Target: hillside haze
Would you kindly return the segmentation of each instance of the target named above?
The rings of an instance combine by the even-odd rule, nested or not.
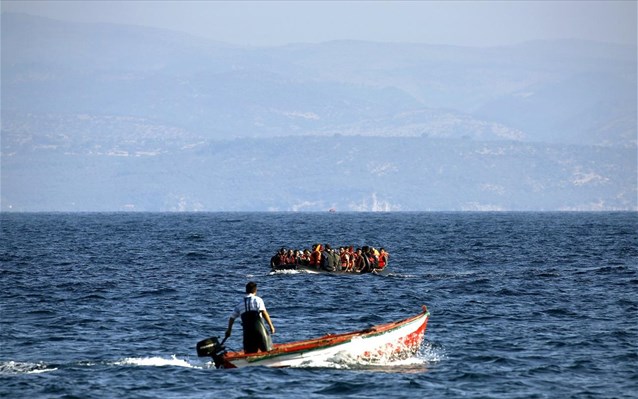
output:
[[[122,25],[70,23],[20,14],[2,13],[2,172],[1,211],[326,211],[503,210],[637,210],[636,48],[619,45],[577,41],[532,42],[510,47],[473,48],[419,44],[342,41],[274,47],[239,47],[163,30]]]

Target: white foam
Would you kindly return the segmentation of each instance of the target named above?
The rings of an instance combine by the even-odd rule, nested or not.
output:
[[[10,361],[6,362],[0,362],[0,375],[5,374],[37,374],[55,371],[58,368],[48,366],[43,363],[35,363],[21,362]]]
[[[367,369],[378,370],[386,372],[418,372],[427,370],[427,365],[438,362],[445,358],[444,353],[439,349],[434,349],[430,343],[423,343],[418,352],[415,354],[406,358],[398,358],[393,354],[387,355],[381,355],[370,358],[362,358],[358,356],[353,356],[352,352],[339,352],[327,359],[315,358],[317,359],[311,359],[296,367],[336,368],[334,369]]]
[[[417,356],[404,359],[397,359],[391,360],[383,358],[369,359],[355,358],[346,354],[340,353],[329,359],[315,359],[309,360],[295,367],[298,368],[321,368],[344,369],[365,369],[380,370],[388,372],[391,371],[403,371],[409,368],[424,368],[428,363],[423,359]]]
[[[285,269],[287,270],[274,270],[269,273],[269,275],[290,274],[298,274],[302,272],[298,270],[289,269]]]
[[[114,363],[117,365],[132,365],[139,366],[160,367],[169,366],[191,368],[202,368],[191,364],[187,361],[182,359],[177,358],[174,354],[171,358],[155,357],[145,357],[139,358],[133,357],[124,359]]]
[[[434,348],[431,343],[427,342],[421,345],[421,347],[418,353],[417,352],[417,357],[422,360],[429,363],[436,363],[446,359],[445,352],[442,348]]]

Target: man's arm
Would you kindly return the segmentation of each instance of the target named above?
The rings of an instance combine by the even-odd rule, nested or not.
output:
[[[234,323],[234,318],[230,317],[228,322],[228,326],[225,334],[225,338],[227,338],[231,336],[232,331],[232,327]]]
[[[275,332],[275,328],[273,324],[267,311],[266,310],[262,310],[262,315],[267,322],[270,328],[271,332],[271,334],[274,334]]]

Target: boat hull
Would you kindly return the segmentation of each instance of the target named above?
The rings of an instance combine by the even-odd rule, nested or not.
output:
[[[271,267],[271,273],[288,273],[295,272],[311,274],[335,274],[339,275],[343,274],[347,275],[368,274],[373,274],[380,275],[387,274],[387,268],[379,269],[375,269],[372,271],[360,272],[346,271],[340,270],[330,271],[319,268],[313,266],[303,265],[281,265],[279,266]]]
[[[427,308],[423,305],[423,311],[418,315],[396,322],[379,325],[363,330],[344,334],[328,335],[315,339],[275,345],[271,351],[248,354],[241,352],[231,352],[225,353],[216,361],[217,367],[230,368],[238,368],[252,366],[277,367],[301,367],[332,360],[345,359],[355,361],[367,361],[392,360],[412,356],[417,352],[423,340],[429,316]]]

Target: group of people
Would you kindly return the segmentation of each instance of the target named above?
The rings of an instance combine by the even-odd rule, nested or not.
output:
[[[375,270],[381,270],[387,266],[389,255],[384,248],[377,249],[370,246],[363,246],[356,249],[352,246],[347,247],[343,246],[336,249],[331,248],[330,244],[316,244],[312,246],[312,251],[308,249],[303,250],[282,248],[271,258],[270,265],[272,269],[293,268],[297,266],[304,266],[329,271],[339,271],[357,273],[371,272]]]

